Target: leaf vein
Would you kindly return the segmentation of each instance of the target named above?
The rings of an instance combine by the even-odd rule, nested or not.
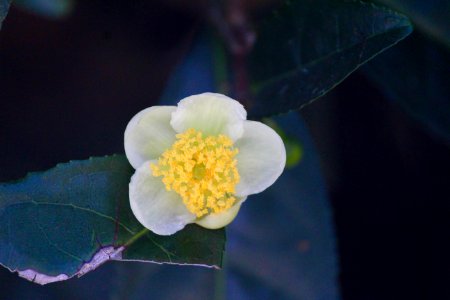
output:
[[[95,214],[99,216],[109,220],[113,222],[117,222],[120,226],[130,234],[135,235],[136,233],[131,229],[124,224],[120,222],[114,218],[110,216],[91,209],[89,208],[78,206],[71,203],[67,203],[47,202],[41,202],[33,200],[31,200],[27,202],[19,202],[11,204],[10,204],[6,207],[5,208],[17,205],[30,204],[37,205],[41,205],[58,206],[69,207],[83,211]]]
[[[129,233],[133,235],[135,234],[135,232],[122,223],[117,220],[117,219],[105,214],[99,212],[92,209],[75,205],[71,203],[67,203],[47,202],[39,202],[31,199],[31,203],[37,205],[61,206],[66,207],[71,207],[71,208],[80,210],[95,214],[99,216],[107,219],[113,222],[118,224],[123,228]]]
[[[49,244],[59,251],[60,252],[73,258],[76,260],[83,262],[83,259],[82,259],[75,255],[65,250],[60,247],[49,238],[45,231],[42,227],[40,223],[34,219],[33,221],[41,232]]]
[[[172,263],[172,257],[176,257],[178,256],[168,250],[160,244],[153,240],[149,235],[145,235],[152,243],[156,245],[159,249],[165,253],[170,263]]]
[[[302,66],[299,66],[276,75],[268,79],[262,81],[253,85],[253,90],[257,92],[265,86],[294,75],[300,72],[302,68],[308,68],[316,64],[326,60],[333,56],[344,52],[354,48],[363,45],[364,48],[368,40],[370,40],[376,37],[389,34],[393,31],[399,30],[400,28],[409,27],[405,25],[397,27],[378,33],[370,35],[366,38],[359,42],[351,44],[345,47],[331,52],[317,59],[308,62]],[[362,62],[360,57],[358,64],[354,67],[352,72],[360,67],[360,66],[388,48],[392,47],[394,45],[404,38],[406,35],[393,43],[388,45],[387,45],[372,55],[367,59]],[[359,55],[363,55],[360,52]]]

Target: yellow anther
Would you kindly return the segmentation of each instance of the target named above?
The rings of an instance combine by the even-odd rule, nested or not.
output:
[[[201,217],[209,213],[217,213],[225,211],[232,207],[236,201],[234,196],[236,183],[240,180],[235,157],[238,152],[238,149],[233,148],[233,141],[225,135],[203,137],[202,132],[193,129],[189,129],[183,133],[175,135],[177,139],[170,149],[166,150],[159,159],[157,164],[151,164],[152,174],[156,177],[163,176],[162,181],[168,191],[172,190],[178,193],[181,197],[188,210],[198,217]]]

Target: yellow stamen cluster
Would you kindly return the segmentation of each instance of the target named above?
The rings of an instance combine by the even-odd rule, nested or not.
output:
[[[181,197],[188,210],[198,217],[211,213],[217,213],[225,211],[232,207],[236,203],[236,199],[234,195],[236,185],[240,180],[235,157],[238,152],[238,149],[233,148],[233,141],[225,135],[203,137],[202,132],[190,129],[182,133],[176,135],[177,139],[170,149],[166,150],[159,159],[157,164],[151,164],[152,173],[154,177],[163,176],[162,180],[165,186],[168,191],[172,190],[178,193]]]

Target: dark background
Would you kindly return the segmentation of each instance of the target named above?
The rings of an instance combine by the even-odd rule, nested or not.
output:
[[[45,170],[60,162],[122,152],[123,131],[128,121],[137,111],[156,103],[171,72],[188,48],[194,32],[204,22],[193,11],[153,2],[138,1],[131,4],[119,1],[91,1],[79,3],[71,16],[64,20],[47,20],[12,7],[0,35],[0,180],[7,181],[20,178],[30,171]],[[450,163],[449,146],[426,130],[397,105],[391,102],[360,72],[356,72],[329,94],[299,112],[306,119],[316,143],[334,212],[340,267],[339,282],[343,299],[444,299],[449,296],[448,231],[449,227]],[[14,298],[14,289],[26,287],[31,298],[45,297],[44,288],[28,283],[1,267],[0,274],[0,299]],[[420,33],[415,33],[407,39],[420,39]],[[108,279],[101,285],[97,289],[107,289]]]

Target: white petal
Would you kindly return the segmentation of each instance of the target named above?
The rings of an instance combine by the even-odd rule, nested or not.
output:
[[[263,123],[252,121],[246,121],[244,124],[244,135],[234,145],[239,149],[239,153],[236,155],[238,171],[240,175],[240,181],[236,187],[236,195],[242,197],[261,192],[273,184],[281,174],[285,166],[286,160],[286,151],[282,140],[278,134],[272,129]]]
[[[131,165],[136,169],[142,165],[146,161],[158,158],[162,153],[172,145],[175,140],[176,133],[171,126],[170,123],[171,113],[177,108],[174,106],[154,106],[141,111],[136,115],[135,115],[128,124],[125,133],[124,142],[126,155]]]
[[[180,101],[176,110],[172,115],[171,124],[175,131],[180,133],[192,128],[201,131],[207,135],[214,135],[225,134],[234,141],[241,137],[243,132],[243,123],[246,118],[246,112],[243,106],[237,101],[223,95],[214,93],[202,93],[204,94],[195,95],[185,98]]]
[[[195,221],[195,223],[205,228],[212,229],[216,229],[224,227],[231,223],[236,216],[239,211],[240,208],[243,201],[245,201],[245,197],[228,210],[224,212],[215,214],[210,214],[202,218]]]
[[[193,223],[197,217],[189,212],[183,203],[181,198],[175,191],[167,191],[160,177],[156,177],[152,176],[150,165],[152,162],[148,161],[138,168],[132,177],[129,186],[129,195],[131,208],[135,216],[141,224],[155,233],[161,235],[170,235],[184,228],[186,224]]]

